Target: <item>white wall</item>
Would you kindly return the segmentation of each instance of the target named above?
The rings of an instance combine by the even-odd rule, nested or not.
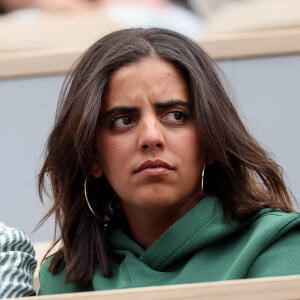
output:
[[[50,76],[48,77],[38,77],[4,80],[0,80],[0,145],[1,149],[0,162],[0,184],[1,192],[0,199],[1,205],[0,216],[0,220],[10,226],[23,228],[33,241],[49,240],[52,236],[52,224],[49,222],[40,230],[35,233],[31,233],[46,210],[39,201],[37,191],[37,176],[41,162],[42,154],[47,136],[54,119],[57,100],[63,76]]]
[[[277,162],[283,167],[287,183],[296,198],[300,206],[300,174],[299,170],[300,164],[300,96],[300,55],[288,56],[269,57],[229,61],[220,62],[220,65],[227,74],[230,80],[235,100],[248,127],[253,134],[265,148],[273,153]]]

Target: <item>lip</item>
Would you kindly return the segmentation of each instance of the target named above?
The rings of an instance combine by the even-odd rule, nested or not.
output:
[[[176,169],[166,162],[158,159],[154,160],[148,160],[144,161],[136,170],[134,170],[135,175],[137,173],[145,173],[151,175],[160,175],[169,171]]]

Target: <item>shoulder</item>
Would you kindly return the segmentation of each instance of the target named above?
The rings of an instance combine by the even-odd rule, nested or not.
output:
[[[259,231],[267,232],[273,232],[275,236],[279,237],[283,234],[291,230],[292,229],[296,228],[300,229],[300,212],[291,212],[289,213],[278,210],[267,209],[263,209],[252,218],[250,222],[251,223],[251,227]]]
[[[33,246],[31,242],[27,236],[22,230],[15,228],[9,227],[4,224],[0,222],[0,246],[1,252],[17,251],[26,252],[31,254],[34,256],[35,254]]]
[[[257,241],[262,245],[261,250],[256,259],[249,270],[248,277],[257,277],[274,276],[293,275],[300,274],[300,254],[299,250],[300,236],[300,213],[297,212],[287,213],[279,211],[262,210],[256,217],[251,225],[253,235],[256,236],[255,242],[253,242],[253,246],[256,247]]]
[[[35,293],[33,287],[33,276],[36,266],[35,252],[32,244],[24,232],[20,229],[9,227],[2,223],[0,223],[0,298],[16,297],[34,295]]]
[[[72,283],[68,283],[66,279],[66,273],[64,269],[60,271],[60,272],[56,274],[52,274],[49,270],[50,264],[51,264],[52,256],[48,258],[42,263],[39,273],[39,280],[40,284],[39,295],[61,294],[62,293],[70,293],[82,291],[77,285]]]
[[[244,223],[245,230],[244,232],[249,240],[256,241],[265,246],[272,245],[275,241],[284,237],[289,236],[289,232],[299,232],[299,239],[300,237],[300,212],[291,212],[289,213],[278,210],[267,209],[263,209],[249,220]]]

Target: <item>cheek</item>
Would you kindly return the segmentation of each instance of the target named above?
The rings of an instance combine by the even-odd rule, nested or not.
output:
[[[111,139],[107,141],[103,144],[103,152],[108,156],[115,156],[117,154],[121,154],[123,148],[124,150],[125,146],[123,142],[119,142],[116,140]]]
[[[110,137],[108,138],[104,138],[102,139],[101,148],[102,150],[100,156],[101,156],[101,160],[105,169],[118,168],[120,163],[120,162],[125,161],[124,160],[129,153],[129,145],[128,140],[124,139]]]
[[[176,146],[174,143],[174,148],[177,149],[177,154],[182,157],[184,157],[187,159],[197,161],[201,161],[203,158],[203,152],[201,148],[199,139],[197,134],[193,129],[192,131],[188,131],[184,133],[179,137],[181,138],[177,140]],[[175,139],[173,139],[173,142],[175,142]]]

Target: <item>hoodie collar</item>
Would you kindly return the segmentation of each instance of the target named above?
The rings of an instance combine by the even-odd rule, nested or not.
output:
[[[117,254],[122,256],[129,252],[141,261],[150,266],[154,269],[162,271],[176,261],[195,251],[216,241],[236,231],[240,228],[237,222],[224,223],[222,204],[220,200],[214,196],[209,196],[204,198],[186,214],[161,235],[159,239],[154,242],[149,248],[144,249],[123,232],[121,229],[117,228],[112,232],[110,239],[113,251]]]

